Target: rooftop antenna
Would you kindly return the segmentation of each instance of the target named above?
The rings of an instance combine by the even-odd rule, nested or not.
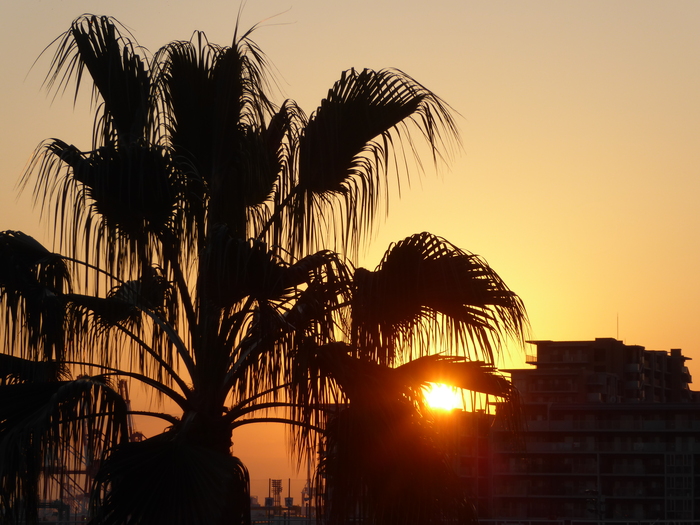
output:
[[[617,313],[616,316],[616,339],[619,340],[619,313]]]

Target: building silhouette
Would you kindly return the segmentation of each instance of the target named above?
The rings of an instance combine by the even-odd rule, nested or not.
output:
[[[690,390],[691,377],[681,350],[654,351],[612,339],[597,339],[593,341],[533,341],[536,352],[526,360],[535,368],[507,370],[521,396],[526,429],[518,439],[514,439],[498,414],[455,412],[443,421],[446,439],[452,439],[455,465],[477,505],[480,518],[499,520],[531,520],[659,521],[700,520],[700,393]]]

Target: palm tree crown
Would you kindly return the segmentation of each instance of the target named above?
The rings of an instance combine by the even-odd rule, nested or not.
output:
[[[4,331],[4,353],[0,355],[0,493],[4,519],[34,519],[47,464],[70,470],[87,456],[97,463],[92,503],[95,524],[211,524],[249,521],[247,470],[231,452],[232,432],[241,425],[272,419],[289,424],[297,454],[309,454],[322,442],[325,452],[321,463],[328,521],[340,523],[359,509],[370,523],[441,523],[466,516],[468,505],[462,494],[449,488],[449,467],[431,439],[420,388],[428,382],[442,382],[508,399],[512,390],[494,370],[494,355],[503,336],[521,338],[526,320],[521,301],[482,259],[428,233],[416,234],[392,246],[375,272],[355,267],[350,263],[387,192],[388,175],[403,166],[403,150],[416,151],[411,141],[417,130],[437,160],[457,135],[449,109],[437,96],[400,70],[346,70],[309,117],[290,99],[278,105],[270,101],[265,57],[246,32],[227,48],[210,43],[203,33],[166,45],[150,57],[113,18],[84,15],[58,40],[47,85],[55,90],[90,78],[98,104],[91,151],[84,151],[57,138],[42,143],[24,180],[34,180],[35,197],[55,220],[56,242],[66,255],[55,254],[21,232],[0,233],[0,317]],[[179,408],[176,415],[151,412],[169,425],[164,432],[141,442],[129,442],[126,430],[129,409],[113,387],[121,379],[139,382]],[[424,479],[402,498],[396,496],[399,483],[409,490],[408,475]],[[368,451],[384,450],[380,467]],[[345,406],[331,418],[329,407]]]

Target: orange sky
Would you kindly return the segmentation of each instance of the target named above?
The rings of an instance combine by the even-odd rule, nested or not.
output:
[[[467,1],[356,0],[352,2],[299,0],[249,0],[241,17],[243,28],[279,13],[255,33],[255,39],[275,65],[282,90],[310,113],[343,69],[399,67],[437,93],[457,111],[464,147],[438,177],[430,173],[392,202],[391,213],[362,262],[374,268],[388,243],[427,229],[485,257],[527,305],[534,339],[585,339],[614,337],[652,349],[683,348],[685,354],[700,360],[700,338],[696,318],[700,309],[700,214],[698,210],[700,150],[700,3],[689,1]],[[49,63],[44,58],[29,72],[38,54],[82,12],[114,15],[128,26],[142,45],[152,50],[173,39],[188,39],[194,29],[203,29],[215,43],[230,44],[238,9],[236,2],[164,0],[81,1],[7,0],[0,5],[0,120],[0,157],[0,229],[20,229],[43,240],[49,239],[28,194],[16,201],[15,185],[28,158],[40,140],[54,136],[87,148],[92,122],[85,97],[74,111],[70,95],[52,102],[39,88]],[[279,451],[283,435],[247,432],[235,439],[255,478],[288,477],[283,451]],[[516,347],[505,365],[518,366],[524,362]],[[700,368],[689,366],[700,378]]]

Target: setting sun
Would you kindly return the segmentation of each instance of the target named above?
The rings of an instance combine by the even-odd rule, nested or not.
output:
[[[427,403],[433,409],[447,410],[448,411],[457,408],[463,408],[464,404],[462,396],[459,390],[444,384],[431,383],[428,387],[424,388],[424,396]]]

